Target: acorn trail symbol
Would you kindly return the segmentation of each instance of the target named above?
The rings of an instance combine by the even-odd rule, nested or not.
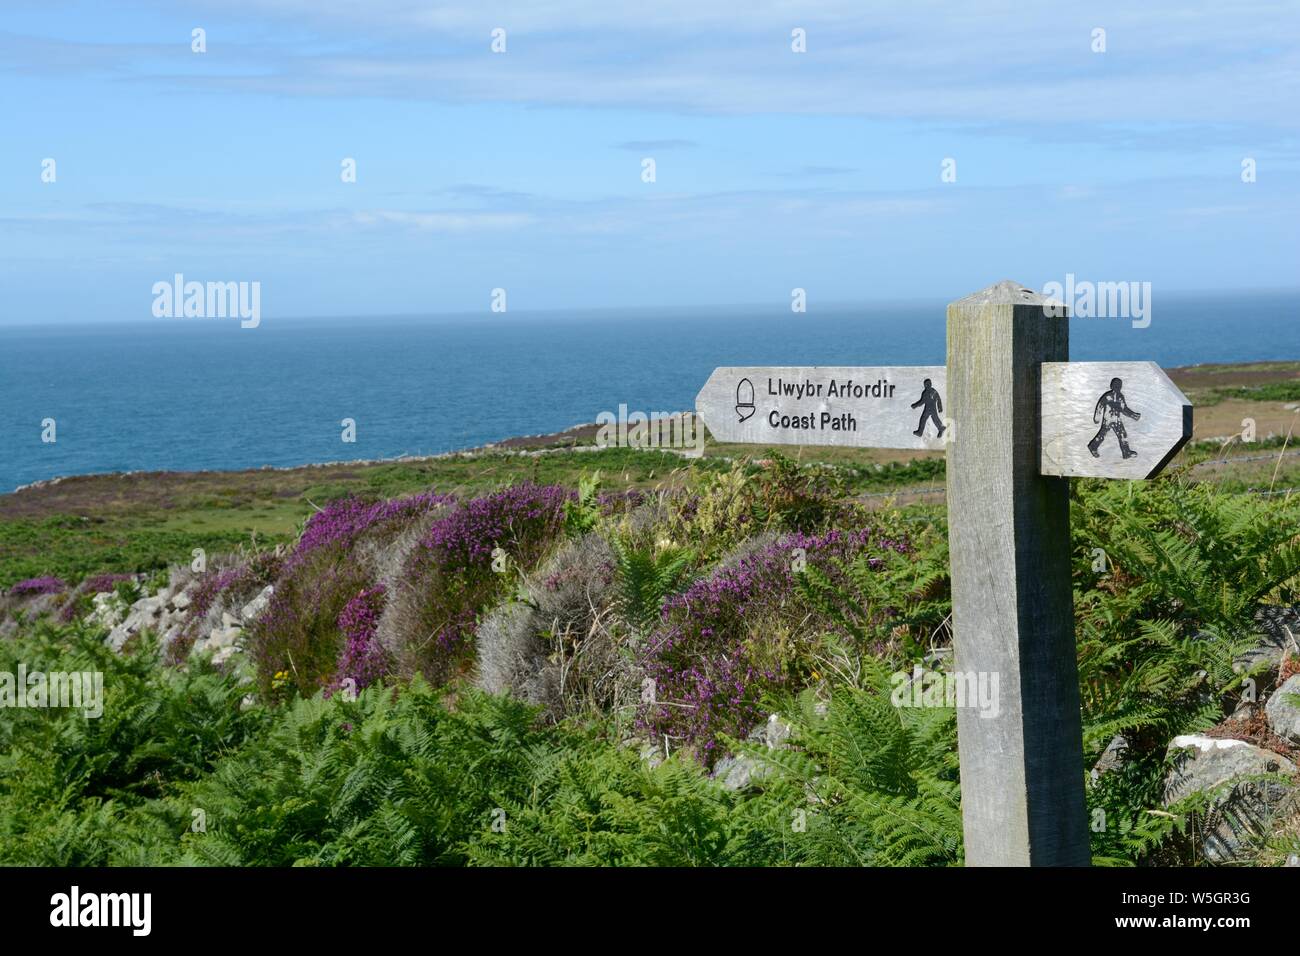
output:
[[[737,386],[736,393],[736,410],[742,423],[754,414],[755,410],[754,397],[754,386],[748,377],[741,379]]]

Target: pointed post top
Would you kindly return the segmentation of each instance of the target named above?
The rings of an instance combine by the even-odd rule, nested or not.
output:
[[[1064,304],[1048,297],[1023,284],[1008,280],[1003,280],[952,303],[952,305],[1013,304],[1036,306],[1054,305],[1064,309]]]

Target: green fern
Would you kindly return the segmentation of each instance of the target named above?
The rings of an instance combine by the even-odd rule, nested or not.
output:
[[[578,538],[594,529],[600,520],[601,514],[598,499],[598,491],[600,483],[600,470],[590,474],[585,473],[579,478],[577,498],[564,502],[564,523],[565,531],[568,536]]]
[[[881,661],[867,662],[863,688],[837,691],[822,713],[811,693],[802,694],[792,722],[794,750],[771,749],[748,742],[739,749],[771,770],[762,783],[775,796],[784,797],[786,811],[803,822],[805,838],[792,843],[793,861],[806,864],[898,866],[949,865],[961,863],[961,820],[955,730],[955,711],[950,708],[899,708],[890,703],[890,671]]]
[[[647,634],[658,620],[663,600],[681,586],[695,560],[695,552],[689,548],[670,545],[638,547],[625,538],[616,537],[610,542],[615,555],[621,599],[620,608],[624,622],[637,635]]]

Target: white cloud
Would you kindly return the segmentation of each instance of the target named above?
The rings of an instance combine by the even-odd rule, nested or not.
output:
[[[531,215],[490,212],[418,212],[391,210],[365,210],[353,214],[352,221],[359,226],[392,225],[404,226],[427,232],[462,232],[488,230],[513,229],[532,224],[535,220]]]
[[[321,3],[316,0],[224,0],[195,6],[198,12],[248,18],[244,28],[260,38],[254,47],[226,41],[220,56],[177,62],[174,46],[75,44],[47,39],[0,38],[10,69],[113,71],[141,82],[267,94],[642,108],[711,113],[832,113],[918,120],[1068,126],[1081,123],[1255,123],[1295,131],[1298,113],[1279,107],[1300,100],[1300,21],[1290,0],[1214,3],[1207,0],[1159,0],[1138,5],[1108,1],[1077,8],[1052,2],[985,0],[978,4],[916,0],[896,6],[833,0],[813,5],[785,0],[659,0],[652,4],[624,4],[598,0],[529,0],[428,3],[424,0],[369,0],[365,3]],[[498,25],[508,29],[509,53],[490,53],[488,32]],[[808,30],[808,53],[791,53],[788,34],[795,25]],[[1091,29],[1107,29],[1107,53],[1090,52]]]

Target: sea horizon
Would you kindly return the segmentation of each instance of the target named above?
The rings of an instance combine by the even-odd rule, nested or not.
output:
[[[337,312],[297,313],[264,316],[262,322],[300,324],[307,323],[332,324],[353,321],[382,322],[480,322],[486,319],[540,319],[566,321],[591,317],[625,319],[683,316],[707,312],[718,318],[742,318],[748,315],[792,315],[789,303],[754,300],[725,302],[699,301],[681,304],[562,306],[519,308],[512,305],[507,312],[497,313],[488,309],[431,311],[412,310],[368,313]],[[192,323],[238,323],[236,318],[197,318],[140,316],[131,318],[69,319],[34,321],[12,321],[0,316],[0,335],[7,331],[103,328],[114,327],[154,327]],[[869,299],[830,299],[808,306],[803,315],[824,313],[841,317],[850,310],[913,309],[937,309],[941,315],[949,303],[962,297],[959,292],[947,296],[881,297]],[[1259,297],[1274,299],[1295,298],[1300,321],[1300,286],[1277,285],[1242,288],[1161,290],[1158,300],[1182,303],[1189,299],[1226,300]]]
[[[0,494],[55,477],[142,471],[220,471],[430,456],[474,448],[516,437],[558,432],[624,406],[649,414],[689,410],[709,373],[719,365],[818,365],[941,364],[946,360],[944,301],[886,301],[813,305],[804,314],[776,305],[691,306],[366,316],[264,317],[258,328],[241,328],[237,319],[161,319],[0,327],[0,444]],[[1071,355],[1075,360],[1154,361],[1164,366],[1300,359],[1294,290],[1157,296],[1144,327],[1132,318],[1071,318]],[[347,418],[355,423],[355,442],[343,442]],[[54,442],[43,441],[47,419],[55,420]]]

